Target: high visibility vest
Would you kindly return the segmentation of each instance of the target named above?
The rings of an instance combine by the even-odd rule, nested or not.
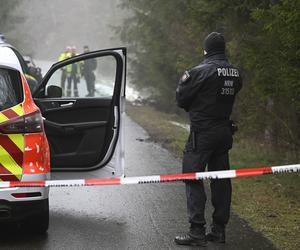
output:
[[[76,68],[75,67],[76,72],[74,73],[76,73],[76,77],[79,77],[80,79],[81,73],[81,62],[75,62],[77,63],[70,64],[65,66],[66,71],[67,75],[67,76],[71,76],[72,71],[74,64]]]
[[[34,77],[30,75],[25,73],[25,78],[28,80],[37,81]]]
[[[71,53],[67,52],[64,52],[60,54],[58,60],[58,61],[62,61],[71,57]],[[63,67],[64,68],[62,69],[67,71],[67,66]]]
[[[60,54],[58,60],[58,61],[62,61],[66,59],[71,57],[71,53],[67,52],[64,52]]]

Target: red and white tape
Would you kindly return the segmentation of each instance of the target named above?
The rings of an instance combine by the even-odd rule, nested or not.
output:
[[[65,180],[57,180],[35,181],[8,181],[0,182],[0,188],[21,187],[68,187],[91,186],[118,185],[144,184],[151,183],[176,182],[180,181],[193,180],[216,179],[221,179],[242,177],[257,176],[268,174],[287,173],[293,173],[300,172],[300,164],[293,165],[277,166],[272,167],[254,168],[231,170],[219,171],[201,172],[193,173],[175,174],[159,175],[147,176],[135,177],[113,178],[91,179]]]

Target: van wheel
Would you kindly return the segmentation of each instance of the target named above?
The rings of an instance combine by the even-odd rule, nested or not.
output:
[[[49,202],[47,198],[46,200],[44,200],[43,208],[41,212],[37,214],[26,219],[25,223],[23,224],[28,231],[40,234],[46,233],[49,227]]]

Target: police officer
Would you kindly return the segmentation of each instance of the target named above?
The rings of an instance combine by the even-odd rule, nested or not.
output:
[[[239,70],[234,66],[229,63],[225,53],[225,40],[221,33],[213,32],[204,39],[204,51],[205,59],[201,64],[184,73],[179,82],[176,92],[176,98],[178,106],[188,112],[191,122],[189,139],[186,144],[183,159],[183,173],[196,172],[204,172],[207,165],[209,171],[230,170],[228,152],[232,146],[232,124],[229,119],[231,114],[236,95],[240,90],[242,86],[242,81]],[[187,206],[190,225],[190,229],[187,234],[178,236],[174,239],[176,243],[182,245],[189,245],[206,246],[208,241],[225,243],[225,227],[229,220],[231,199],[231,183],[230,179],[223,179],[221,180],[211,180],[210,184],[212,204],[214,208],[212,217],[213,221],[210,233],[206,234],[205,227],[206,222],[204,214],[206,199],[206,194],[204,188],[203,181],[187,181],[186,186]]]
[[[84,61],[82,65],[81,73],[84,77],[86,82],[88,94],[87,93],[86,97],[94,97],[95,93],[95,82],[96,78],[94,72],[96,70],[97,66],[97,62],[95,58],[91,58]],[[86,53],[90,52],[89,48],[86,44],[84,47],[84,53]]]

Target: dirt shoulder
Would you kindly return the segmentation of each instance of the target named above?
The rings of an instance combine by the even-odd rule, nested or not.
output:
[[[282,174],[280,175],[271,175],[258,177],[242,178],[233,180],[233,199],[232,204],[233,208],[238,215],[247,221],[253,229],[262,233],[276,245],[279,249],[299,249],[300,245],[300,174]],[[186,123],[186,119],[173,114],[167,114],[146,106],[137,107],[127,103],[126,112],[132,119],[143,127],[149,134],[152,140],[160,144],[172,152],[176,157],[181,158],[184,145],[188,135],[188,131],[184,128],[177,125]],[[257,144],[248,140],[244,140],[237,135],[235,139],[234,146],[230,153],[230,157],[232,168],[240,168],[259,167],[267,165],[279,165],[290,164],[287,159],[279,157],[266,148],[265,145]]]

